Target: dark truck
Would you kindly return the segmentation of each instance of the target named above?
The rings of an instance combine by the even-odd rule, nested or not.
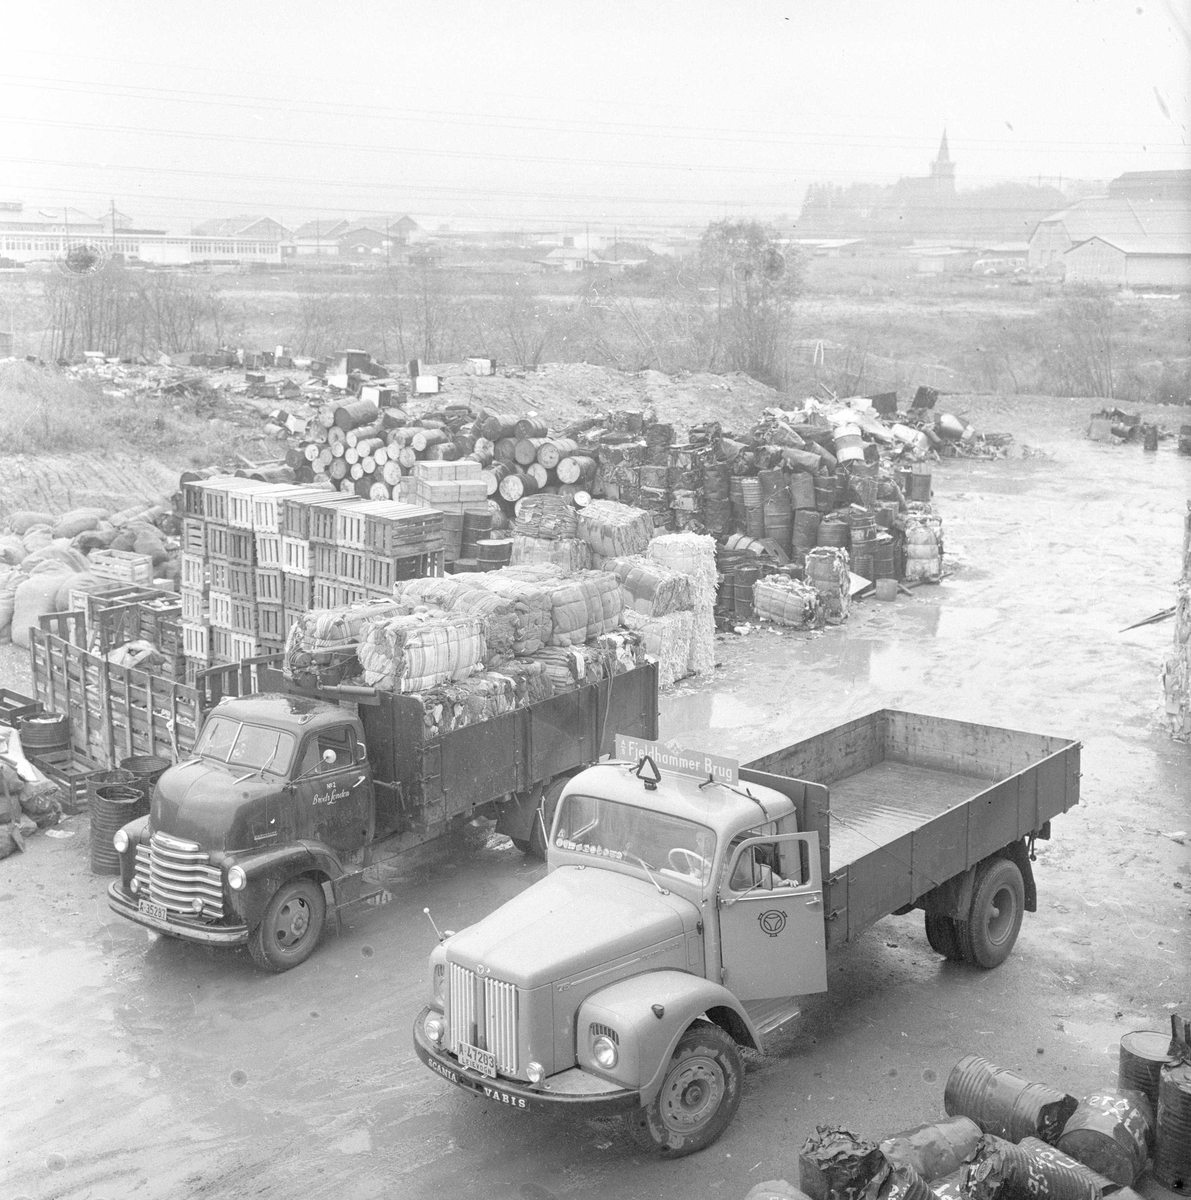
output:
[[[247,944],[254,961],[267,970],[283,971],[305,961],[318,942],[327,912],[384,895],[373,866],[456,827],[478,811],[497,814],[497,827],[523,849],[544,853],[545,824],[568,777],[611,751],[612,731],[627,728],[646,738],[657,734],[657,667],[648,662],[624,673],[434,737],[426,737],[422,704],[410,697],[363,688],[326,688],[314,695],[265,692],[223,698],[207,713],[189,759],[167,769],[157,782],[148,816],[131,822],[114,835],[122,872],[109,888],[109,905],[117,914],[164,934],[217,947]],[[338,703],[354,701],[358,715]]]
[[[1038,904],[1031,862],[1035,838],[1049,838],[1051,819],[1079,802],[1079,742],[884,709],[743,765],[618,738],[618,762],[595,766],[565,783],[553,820],[546,877],[471,927],[445,937],[431,954],[431,997],[412,1029],[417,1054],[432,1071],[455,1085],[519,1110],[571,1108],[587,1115],[625,1113],[631,1134],[645,1146],[675,1157],[706,1147],[723,1131],[738,1106],[743,1079],[740,1047],[762,1049],[766,1037],[798,1015],[797,997],[827,990],[827,954],[888,914],[924,909],[928,939],[937,953],[982,969],[997,967],[1012,951],[1024,915]]]

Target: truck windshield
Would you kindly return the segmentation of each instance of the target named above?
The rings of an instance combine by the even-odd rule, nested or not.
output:
[[[573,794],[564,799],[560,807],[554,843],[557,848],[633,864],[642,859],[652,870],[707,885],[710,879],[716,841],[713,830],[699,824],[658,812],[592,796]]]
[[[292,734],[267,727],[248,724],[223,716],[212,716],[207,722],[194,749],[197,755],[236,767],[243,767],[250,770],[266,770],[275,774],[285,774],[293,755],[296,740]]]

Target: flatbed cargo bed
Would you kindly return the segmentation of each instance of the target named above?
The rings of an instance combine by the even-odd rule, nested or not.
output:
[[[823,873],[828,946],[846,942],[880,918],[915,903],[928,892],[1011,843],[1040,832],[1052,818],[1079,803],[1079,742],[885,708],[772,753],[748,764],[741,777],[771,784],[783,778],[799,806],[802,827],[818,831]]]

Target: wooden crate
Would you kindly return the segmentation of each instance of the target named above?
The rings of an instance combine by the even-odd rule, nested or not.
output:
[[[282,570],[287,573],[305,576],[313,575],[314,569],[310,551],[310,544],[306,539],[282,535]]]
[[[280,655],[284,652],[285,644],[284,639],[273,639],[262,637],[259,639],[260,653],[263,656],[269,656]]]
[[[106,550],[93,550],[88,558],[88,570],[94,576],[122,583],[148,585],[152,583],[153,575],[153,561],[151,557],[126,551]]]
[[[279,568],[263,568],[258,566],[255,571],[255,577],[256,597],[258,602],[274,604],[283,602],[284,595],[283,574]]]
[[[189,622],[202,622],[206,620],[208,611],[208,602],[206,589],[196,590],[185,588],[181,591],[182,604],[182,620]]]
[[[230,635],[230,647],[229,656],[232,662],[239,662],[260,656],[262,652],[260,639],[254,634],[249,634],[234,632]]]
[[[310,507],[308,540],[313,544],[336,545],[337,531],[337,512],[343,506],[356,506],[364,502],[361,498],[353,494],[337,493],[326,493]]]
[[[37,715],[42,712],[44,706],[34,698],[24,695],[11,689],[0,687],[0,723],[15,726],[20,719]]]
[[[308,487],[286,496],[284,500],[281,521],[281,531],[284,536],[309,540],[313,510],[333,495],[324,488]]]
[[[316,576],[312,581],[312,609],[323,609],[335,607],[338,603],[339,585],[337,579],[325,578]]]
[[[187,657],[184,659],[185,665],[185,683],[192,688],[197,684],[199,675],[210,668],[211,663],[208,657],[198,658]]]
[[[337,599],[336,606],[343,606],[364,602],[368,597],[366,587],[345,583],[341,581],[337,586]]]
[[[181,627],[183,643],[183,652],[187,657],[205,660],[209,659],[211,651],[210,640],[210,630],[208,625],[195,622],[183,621]]]
[[[188,551],[183,551],[180,558],[181,576],[181,584],[184,589],[200,590],[207,586],[209,579],[206,560],[201,556]]]
[[[71,748],[95,760],[100,766],[109,767],[132,755],[162,755],[176,759],[186,756],[193,744],[200,715],[196,691],[184,685],[160,679],[140,669],[117,666],[104,658],[36,628],[31,631],[31,661],[35,696],[48,710],[70,716]]]
[[[237,633],[255,635],[257,631],[257,603],[255,599],[245,600],[232,597],[230,604],[230,628]]]
[[[228,528],[224,525],[209,524],[207,528],[207,553],[209,561],[228,560]]]
[[[234,599],[253,601],[257,600],[255,568],[237,564],[229,565],[227,590]]]
[[[287,638],[291,628],[304,616],[305,610],[299,610],[286,607],[283,610],[283,633]]]
[[[230,593],[217,591],[213,589],[209,592],[209,600],[210,622],[212,626],[217,626],[221,628],[231,628],[231,598]]]
[[[332,578],[337,575],[338,565],[338,549],[334,544],[311,543],[310,549],[312,566],[314,575]]]
[[[366,552],[362,550],[340,548],[337,552],[337,577],[340,582],[362,588],[366,586],[368,557]]]
[[[287,632],[284,621],[285,607],[279,604],[257,604],[257,631],[260,638],[278,641],[283,640]]]
[[[369,590],[391,595],[394,583],[405,580],[433,576],[442,576],[444,572],[444,556],[442,550],[435,552],[391,557],[369,554],[366,559],[364,584]]]
[[[240,492],[253,490],[259,487],[259,481],[232,476],[223,476],[209,478],[201,483],[204,500],[204,516],[209,523],[227,526],[229,517],[229,493],[233,491]]]
[[[380,507],[389,510],[368,512],[365,517],[365,547],[372,553],[392,557],[441,549],[443,536],[443,514],[436,510],[396,502]]]
[[[210,589],[219,592],[230,592],[230,563],[227,559],[211,560],[209,567],[209,575]]]
[[[282,496],[294,489],[295,485],[271,483],[257,480],[246,481],[248,486],[230,491],[228,497],[228,526],[250,530],[256,528],[256,502],[259,497],[270,496]]]
[[[313,586],[311,577],[289,573],[284,573],[283,577],[282,596],[281,601],[285,606],[293,609],[302,610],[308,609],[311,605]]]
[[[206,551],[206,521],[199,517],[185,517],[182,523],[183,527],[181,541],[182,550],[187,553],[196,554],[202,556]]]
[[[64,815],[77,815],[86,811],[88,806],[87,779],[104,768],[95,759],[75,750],[69,749],[27,755],[32,764],[59,786],[62,796],[61,804]]]
[[[258,566],[280,568],[282,564],[281,535],[256,531],[255,539],[256,562]]]
[[[255,566],[255,534],[249,530],[228,528],[227,558],[230,563],[251,567]]]
[[[236,661],[232,655],[232,639],[236,634],[229,628],[211,626],[211,659],[213,664],[223,664]]]

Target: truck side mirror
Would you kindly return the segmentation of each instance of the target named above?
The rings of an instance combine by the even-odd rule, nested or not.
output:
[[[321,756],[322,762],[329,766],[333,766],[337,760],[337,756],[335,750],[329,748],[324,750]]]

